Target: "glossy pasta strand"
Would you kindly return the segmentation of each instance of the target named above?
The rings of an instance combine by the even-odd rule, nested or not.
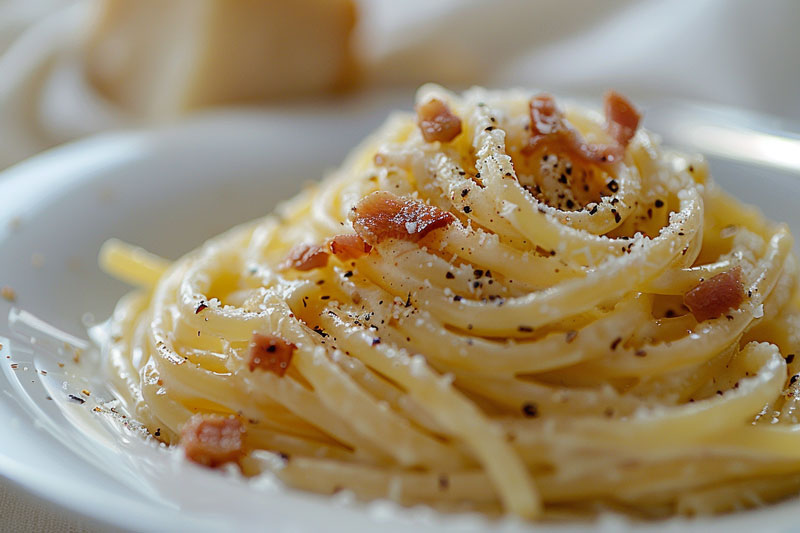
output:
[[[172,264],[115,240],[104,247],[101,263],[109,272],[141,288],[120,301],[112,321],[114,340],[105,349],[113,385],[128,411],[169,444],[179,444],[182,430],[192,416],[233,417],[247,434],[240,464],[245,475],[276,475],[290,486],[326,494],[349,489],[362,499],[390,498],[407,505],[425,503],[441,509],[513,513],[528,519],[582,517],[604,507],[646,518],[724,512],[784,498],[800,489],[800,432],[796,411],[800,388],[800,298],[790,232],[718,189],[703,160],[663,149],[639,124],[634,108],[617,99],[607,118],[581,108],[560,108],[547,94],[473,89],[459,96],[431,84],[417,92],[417,116],[397,114],[353,152],[338,171],[277,209],[278,214],[230,230]],[[268,345],[253,362],[254,344],[258,338],[279,340],[283,358],[270,359]],[[306,265],[285,260],[311,248],[320,256]],[[713,279],[723,286],[724,295],[697,289]],[[703,293],[713,302],[696,302],[691,295]]]

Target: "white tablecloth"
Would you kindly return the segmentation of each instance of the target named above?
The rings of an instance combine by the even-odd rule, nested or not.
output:
[[[0,532],[45,532],[54,531],[67,533],[83,533],[109,531],[106,527],[62,509],[27,493],[0,476]]]

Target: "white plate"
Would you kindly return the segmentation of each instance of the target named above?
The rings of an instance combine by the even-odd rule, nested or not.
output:
[[[43,154],[0,174],[0,282],[17,290],[17,306],[70,333],[84,338],[83,314],[104,318],[127,288],[102,273],[95,264],[99,247],[107,238],[117,237],[173,259],[227,228],[269,212],[273,206],[339,163],[347,151],[381,120],[383,105],[323,112],[231,113],[206,116],[184,125],[156,132],[121,133],[85,140]],[[425,509],[402,511],[388,504],[348,505],[295,491],[271,488],[255,490],[242,482],[196,468],[172,470],[158,486],[125,481],[128,468],[155,467],[121,459],[117,466],[107,460],[114,457],[113,444],[85,443],[83,454],[47,426],[30,420],[54,415],[31,414],[31,405],[18,400],[20,383],[29,379],[35,387],[46,386],[32,369],[15,371],[16,381],[0,376],[0,420],[0,473],[40,496],[108,524],[140,530],[189,529],[259,529],[309,531],[436,530],[480,530],[491,526],[472,517],[440,517]],[[787,221],[800,236],[800,212],[794,202],[800,195],[800,149],[797,141],[762,130],[754,134],[738,115],[690,114],[694,123],[682,117],[691,107],[652,107],[648,119],[655,127],[679,137],[723,157],[711,157],[713,175],[726,189],[762,207],[772,219]],[[788,530],[800,517],[800,503],[792,501],[771,508],[699,522],[678,522],[640,527],[730,531],[761,529]],[[5,319],[11,305],[0,299],[0,337],[10,336]],[[491,523],[498,530],[523,530],[529,526],[512,521]],[[0,363],[8,375],[7,345],[0,353]],[[623,522],[608,519],[597,527],[622,526]],[[42,397],[33,397],[34,404],[48,405]],[[750,148],[743,152],[737,147],[743,143]]]

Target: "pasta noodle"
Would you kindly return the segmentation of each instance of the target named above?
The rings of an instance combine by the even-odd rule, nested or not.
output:
[[[362,499],[390,498],[404,504],[426,503],[440,509],[515,514],[528,519],[584,516],[610,509],[645,518],[725,512],[783,498],[800,490],[800,426],[797,419],[800,324],[796,261],[789,231],[724,193],[711,181],[705,160],[663,149],[649,133],[638,128],[639,114],[621,95],[607,94],[605,116],[580,108],[560,109],[549,95],[472,89],[460,96],[430,84],[417,92],[417,115],[397,114],[353,152],[341,169],[262,219],[230,230],[172,264],[118,241],[109,241],[100,254],[105,270],[140,287],[119,302],[112,321],[114,338],[105,349],[113,385],[129,412],[166,444],[184,444],[188,456],[206,465],[235,460],[247,476],[271,471],[290,486],[327,494],[349,489]]]

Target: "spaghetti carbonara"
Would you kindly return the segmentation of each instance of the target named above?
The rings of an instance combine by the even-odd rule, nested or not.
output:
[[[702,159],[665,150],[639,126],[639,113],[622,95],[607,93],[604,114],[559,105],[550,95],[473,89],[459,96],[434,85],[419,90],[415,114],[396,114],[349,157],[340,170],[279,208],[274,215],[230,230],[172,264],[115,240],[105,245],[100,258],[107,271],[140,287],[120,301],[113,318],[114,337],[105,351],[115,387],[129,411],[159,440],[183,447],[188,458],[209,467],[235,462],[246,476],[272,471],[288,485],[325,494],[347,489],[363,499],[390,498],[404,504],[424,503],[442,509],[514,514],[527,518],[591,515],[609,509],[644,517],[718,513],[778,499],[800,491],[800,426],[797,421],[799,314],[796,264],[787,227],[771,223],[715,186]]]

